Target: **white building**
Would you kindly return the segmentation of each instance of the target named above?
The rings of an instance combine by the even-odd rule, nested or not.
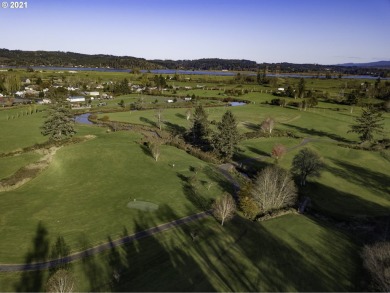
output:
[[[75,96],[71,97],[68,97],[67,100],[72,103],[80,103],[85,102],[85,97],[81,96]]]

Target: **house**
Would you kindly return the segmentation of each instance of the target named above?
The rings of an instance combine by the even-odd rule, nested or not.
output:
[[[185,97],[184,100],[187,101],[191,101],[193,99],[190,97]]]
[[[97,91],[93,91],[88,93],[90,94],[88,95],[93,96],[100,96],[100,93]]]
[[[174,101],[170,99],[166,101],[168,102],[166,103],[173,103]]]
[[[85,102],[85,97],[81,96],[70,96],[72,97],[68,97],[67,100],[72,103],[81,103]]]
[[[286,90],[282,87],[281,87],[276,90],[283,92]]]
[[[190,86],[185,86],[185,89],[188,90],[192,89],[192,87]]]

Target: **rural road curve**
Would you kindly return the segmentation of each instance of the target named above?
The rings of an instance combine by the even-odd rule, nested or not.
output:
[[[204,218],[209,215],[209,212],[202,212],[195,214],[179,219],[166,223],[160,225],[152,228],[147,229],[125,237],[98,245],[89,249],[72,254],[66,257],[58,259],[35,263],[21,264],[0,264],[0,272],[30,271],[47,269],[55,267],[59,264],[68,263],[82,259],[82,258],[97,254],[112,248],[116,247],[150,236],[193,221]]]

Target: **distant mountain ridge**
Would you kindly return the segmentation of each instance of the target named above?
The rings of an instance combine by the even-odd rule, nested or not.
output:
[[[337,64],[337,66],[341,66],[358,67],[365,67],[382,68],[390,68],[390,61],[376,61],[378,62],[360,63],[349,63]]]

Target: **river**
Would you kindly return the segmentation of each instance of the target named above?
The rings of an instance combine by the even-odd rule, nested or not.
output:
[[[235,76],[238,72],[230,71],[215,71],[193,70],[185,70],[163,69],[156,70],[150,70],[151,73],[158,74],[175,74],[175,73],[183,75],[200,75],[223,76]],[[131,69],[98,68],[62,67],[54,67],[36,66],[31,67],[37,71],[45,70],[66,71],[87,71],[110,72],[131,72]],[[273,77],[279,77],[302,78],[314,78],[318,77],[315,75],[297,74],[291,73],[284,73],[280,74],[269,74],[266,76]],[[341,79],[377,79],[379,76],[363,75],[344,75]],[[253,73],[242,72],[244,73],[240,73],[244,75],[256,76],[256,73],[252,72]],[[7,67],[0,67],[5,69],[8,68],[18,68],[20,69],[25,67],[14,67],[11,66]],[[150,71],[148,70],[141,70],[142,74]],[[390,78],[380,78],[386,80],[390,80]],[[325,79],[325,76],[320,76],[321,79]]]

